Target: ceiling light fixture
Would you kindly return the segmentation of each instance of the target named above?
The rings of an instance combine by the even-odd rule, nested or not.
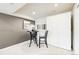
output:
[[[58,7],[58,4],[54,4],[54,7]]]
[[[35,13],[37,12],[33,12],[33,15],[37,14]]]

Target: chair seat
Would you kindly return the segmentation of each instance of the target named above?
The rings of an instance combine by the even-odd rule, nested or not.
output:
[[[44,37],[38,37],[41,38],[46,38]]]

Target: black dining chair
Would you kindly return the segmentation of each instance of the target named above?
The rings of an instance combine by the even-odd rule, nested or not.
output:
[[[38,46],[37,39],[37,31],[31,31],[30,34],[30,42],[29,47],[30,47],[32,43],[32,39],[37,46]]]
[[[39,35],[39,47],[40,49],[40,44],[46,44],[46,45],[48,49],[47,38],[48,31],[45,31],[45,33],[42,33],[46,35],[42,36]],[[41,43],[42,40],[40,39],[44,39],[44,43]]]

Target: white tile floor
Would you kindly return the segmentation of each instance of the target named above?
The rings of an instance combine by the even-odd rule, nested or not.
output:
[[[29,45],[29,41],[25,41],[27,42],[20,43],[6,48],[2,49],[0,49],[0,55],[65,55],[63,54],[68,55],[72,54],[72,52],[70,51],[59,48],[58,48],[54,46],[49,45],[49,49],[48,47],[47,49],[45,45],[41,45],[41,48],[37,47],[33,42],[31,46],[32,47],[28,47]]]

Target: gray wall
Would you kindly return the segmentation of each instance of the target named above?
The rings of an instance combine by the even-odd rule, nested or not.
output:
[[[29,36],[29,32],[28,34],[27,32],[23,30],[23,19],[18,18],[6,15],[2,14],[0,14],[0,48],[2,48],[10,46],[24,41],[28,40],[30,35]]]
[[[23,19],[21,19],[14,17],[2,14],[0,14],[0,30],[22,30]]]

